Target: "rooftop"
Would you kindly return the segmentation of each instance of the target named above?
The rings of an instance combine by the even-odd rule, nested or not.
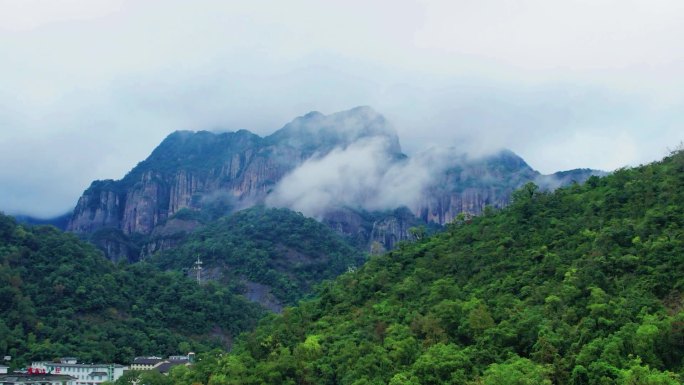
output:
[[[105,363],[95,364],[74,364],[45,361],[40,362],[36,362],[33,364],[41,364],[47,366],[73,367],[86,368],[100,368],[107,367],[111,366],[115,368],[121,368],[126,366],[118,364],[109,364]]]
[[[17,382],[42,382],[65,381],[72,381],[78,379],[72,376],[59,374],[33,374],[13,373],[10,374],[4,374],[0,375],[0,383],[4,383],[6,382],[10,383]]]
[[[188,359],[175,359],[171,360],[165,360],[161,363],[156,365],[153,369],[163,374],[165,374],[169,372],[171,368],[172,368],[179,365],[186,365],[190,363]]]
[[[97,372],[92,372],[87,375],[91,377],[96,376],[106,376],[109,374],[106,372],[99,371]]]
[[[153,365],[157,363],[162,361],[162,359],[161,358],[153,357],[136,357],[133,362],[133,364]]]

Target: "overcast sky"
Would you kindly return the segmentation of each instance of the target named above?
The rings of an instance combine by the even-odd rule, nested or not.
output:
[[[71,210],[83,190],[95,179],[119,179],[172,131],[180,129],[250,130],[266,136],[297,116],[313,110],[329,113],[367,104],[386,116],[398,130],[404,151],[410,155],[431,146],[451,144],[479,149],[507,147],[521,155],[532,167],[546,173],[583,166],[607,170],[658,160],[684,139],[684,3],[680,0],[557,0],[344,1],[70,0],[0,0],[0,211],[50,217]]]

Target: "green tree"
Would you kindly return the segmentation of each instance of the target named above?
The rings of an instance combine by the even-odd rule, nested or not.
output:
[[[550,372],[549,368],[535,363],[527,359],[519,357],[515,357],[503,363],[490,365],[485,371],[481,380],[484,385],[552,385],[549,378]]]

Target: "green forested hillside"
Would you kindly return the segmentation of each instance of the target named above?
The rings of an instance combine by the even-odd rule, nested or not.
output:
[[[0,214],[0,356],[11,355],[13,367],[25,365],[29,360],[50,359],[61,356],[76,356],[86,362],[107,361],[127,363],[136,355],[150,354],[165,355],[194,350],[200,351],[223,345],[230,340],[230,336],[251,328],[262,311],[257,306],[219,286],[211,283],[202,287],[179,273],[160,271],[150,264],[116,265],[103,257],[100,251],[70,234],[65,234],[50,226],[26,227],[18,224],[10,217]]]
[[[216,268],[220,270],[221,280],[230,286],[239,286],[241,282],[249,281],[269,286],[276,297],[284,303],[293,304],[311,291],[312,286],[325,279],[333,278],[345,271],[351,266],[359,266],[365,259],[364,254],[344,241],[342,237],[326,226],[312,219],[287,209],[271,209],[260,206],[255,206],[209,223],[189,236],[180,246],[159,254],[149,261],[165,269],[181,269],[191,267],[199,255],[207,269]]]
[[[347,273],[322,287],[317,297],[264,321],[256,330],[242,338],[232,354],[207,358],[193,370],[182,368],[173,372],[176,383],[204,382],[213,385],[242,384],[678,384],[684,376],[684,300],[684,153],[678,152],[658,163],[632,169],[622,169],[605,178],[591,177],[585,185],[575,185],[549,193],[540,192],[531,184],[516,192],[512,206],[500,212],[487,211],[484,216],[451,224],[446,232],[414,244],[406,244],[385,255],[373,258],[358,271]]]

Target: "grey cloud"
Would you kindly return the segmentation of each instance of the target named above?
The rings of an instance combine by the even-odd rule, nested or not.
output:
[[[678,38],[684,34],[684,7],[680,1],[649,1],[553,2],[533,0],[493,5],[492,1],[368,2],[264,1],[238,2],[163,0],[139,1],[109,0],[60,2],[59,6],[44,1],[12,0],[0,2],[0,143],[0,210],[46,216],[62,213],[74,205],[81,191],[94,179],[120,178],[172,131],[180,129],[247,129],[265,136],[296,116],[314,110],[330,113],[369,104],[395,125],[407,153],[414,155],[433,145],[462,145],[475,154],[499,147],[511,148],[544,173],[578,167],[609,169],[656,160],[682,140],[684,93],[684,52]],[[379,179],[401,172],[382,169]],[[403,186],[389,179],[385,183],[399,189]],[[390,6],[394,17],[386,17]]]
[[[446,168],[477,157],[466,155],[463,150],[451,147],[432,148],[413,157],[397,159],[396,154],[391,151],[393,147],[387,137],[377,136],[359,140],[346,147],[340,147],[322,156],[314,157],[306,161],[281,180],[273,191],[266,199],[269,206],[286,207],[319,219],[332,208],[349,207],[371,211],[392,209],[404,206],[411,208],[416,208],[425,196],[426,189],[434,185]]]
[[[379,182],[391,166],[392,161],[388,141],[380,136],[356,142],[345,148],[338,148],[333,150],[325,156],[309,159],[281,180],[267,200],[267,205],[288,207],[312,217],[321,217],[327,209],[337,206],[348,206],[360,208],[374,196],[378,194]]]

